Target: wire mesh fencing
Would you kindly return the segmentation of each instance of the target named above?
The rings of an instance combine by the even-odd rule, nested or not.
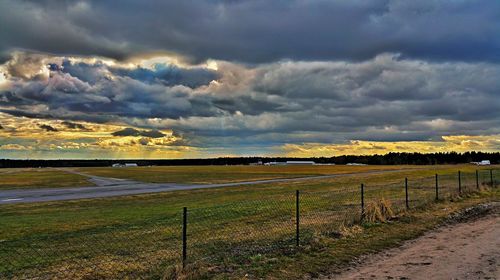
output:
[[[330,191],[307,191],[300,192],[299,203],[299,209],[298,214],[300,219],[299,224],[299,231],[298,244],[302,243],[306,243],[315,237],[320,236],[338,236],[340,228],[352,225],[360,221],[360,193],[358,187],[354,186],[344,186]]]
[[[253,256],[287,249],[293,244],[295,224],[294,220],[295,206],[293,193],[289,194],[265,196],[258,200],[243,201],[210,207],[189,209],[188,213],[187,236],[187,258],[185,262],[190,263],[194,262],[225,263],[237,261]]]
[[[179,234],[180,222],[180,215],[167,217],[157,221],[150,221],[146,220],[141,224],[114,226],[38,236],[34,238],[13,239],[0,241],[0,278],[5,279],[91,279],[142,278],[157,278],[163,274],[165,267],[176,263],[179,259],[179,248],[181,244],[181,239]]]
[[[421,207],[431,202],[433,202],[439,199],[440,193],[439,193],[441,186],[439,185],[439,181],[436,181],[436,178],[440,179],[436,176],[422,178],[410,179],[408,180],[409,200],[408,204],[410,209]]]
[[[129,223],[98,226],[76,230],[63,230],[57,233],[50,233],[0,240],[0,279],[161,279],[167,277],[169,272],[181,269],[187,265],[200,264],[228,270],[234,265],[248,263],[261,256],[291,254],[303,245],[316,241],[317,237],[338,238],[345,229],[362,222],[382,221],[386,218],[441,200],[500,185],[500,170],[481,170],[474,172],[460,172],[415,178],[402,178],[388,182],[371,182],[333,186],[323,190],[307,189],[264,193],[257,199],[242,199],[207,207],[187,207],[169,215],[151,217]]]

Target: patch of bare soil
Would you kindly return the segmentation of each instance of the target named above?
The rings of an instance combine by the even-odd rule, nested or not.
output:
[[[418,239],[407,242],[402,246],[370,257],[363,261],[359,266],[351,268],[339,275],[331,275],[322,279],[500,279],[500,208],[498,204],[490,205],[490,209],[482,214],[477,214],[475,209],[450,218],[449,224],[426,234]]]

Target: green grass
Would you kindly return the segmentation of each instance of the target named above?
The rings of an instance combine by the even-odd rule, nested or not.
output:
[[[187,206],[189,210],[189,261],[205,260],[208,266],[224,274],[229,270],[253,271],[256,275],[272,273],[259,264],[261,259],[267,259],[275,252],[279,252],[279,263],[286,263],[287,256],[294,253],[294,228],[295,190],[301,189],[301,223],[304,243],[311,243],[320,236],[335,235],[339,228],[356,223],[360,218],[359,197],[359,183],[366,183],[366,203],[383,197],[390,200],[400,211],[404,201],[403,179],[408,176],[411,188],[410,194],[412,207],[419,207],[434,200],[434,179],[435,167],[417,170],[408,170],[396,173],[369,174],[318,180],[186,191],[100,199],[0,206],[0,241],[0,273],[22,271],[35,274],[72,272],[65,277],[121,278],[133,272],[138,276],[159,277],[167,270],[167,266],[178,264],[179,257],[182,206]],[[463,177],[463,187],[471,191],[474,187],[472,165],[439,167],[439,172],[450,176],[440,175],[443,195],[456,193],[456,169],[467,170]],[[481,171],[481,185],[485,186],[488,181],[487,171]],[[495,171],[495,178],[500,178],[500,172]]]
[[[88,174],[106,177],[129,179],[145,182],[160,183],[222,183],[283,178],[291,178],[324,175],[353,173],[388,170],[408,170],[412,175],[414,170],[421,171],[421,175],[425,174],[431,175],[437,172],[448,172],[459,169],[466,171],[475,169],[475,166],[470,165],[414,166],[410,165],[398,166],[347,166],[343,165],[327,166],[317,166],[173,166],[117,168],[108,167],[102,168],[78,168],[77,171]],[[0,190],[27,188],[48,188],[71,187],[92,186],[93,184],[84,176],[65,171],[65,169],[37,168],[33,169],[0,169]],[[399,172],[391,175],[401,177]],[[73,171],[71,167],[66,171]]]
[[[353,173],[382,170],[417,169],[430,169],[426,166],[413,166],[409,165],[401,166],[375,166],[315,165],[313,166],[303,165],[301,166],[163,166],[141,167],[117,168],[108,167],[90,168],[79,168],[78,171],[84,173],[99,176],[128,179],[146,182],[159,183],[222,183],[282,178],[290,178],[311,176],[318,175]],[[446,168],[446,166],[441,166],[437,168]]]
[[[31,188],[50,188],[71,187],[92,186],[93,184],[88,181],[86,177],[57,170],[44,168],[40,169],[1,169],[0,174],[0,190]]]

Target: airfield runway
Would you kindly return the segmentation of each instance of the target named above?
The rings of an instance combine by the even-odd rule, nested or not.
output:
[[[6,190],[0,191],[0,204],[29,203],[68,200],[98,198],[163,192],[187,190],[213,188],[261,184],[270,183],[301,181],[361,175],[407,171],[412,169],[396,170],[380,170],[352,173],[312,176],[296,178],[284,178],[261,180],[214,184],[186,184],[164,183],[147,183],[123,179],[112,178],[95,176],[66,169],[59,169],[68,172],[74,173],[88,177],[90,181],[96,185],[91,187],[61,188],[43,188]]]

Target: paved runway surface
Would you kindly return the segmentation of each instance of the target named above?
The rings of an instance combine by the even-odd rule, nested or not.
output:
[[[0,204],[7,204],[67,200],[97,198],[130,195],[185,190],[250,185],[269,183],[299,181],[340,177],[371,174],[378,173],[384,173],[408,171],[412,169],[379,171],[372,171],[343,174],[338,174],[292,178],[286,178],[251,181],[217,184],[185,184],[163,183],[146,183],[123,179],[94,176],[65,169],[60,170],[74,173],[88,177],[90,181],[96,185],[91,187],[63,188],[46,188],[5,190],[0,192]]]

